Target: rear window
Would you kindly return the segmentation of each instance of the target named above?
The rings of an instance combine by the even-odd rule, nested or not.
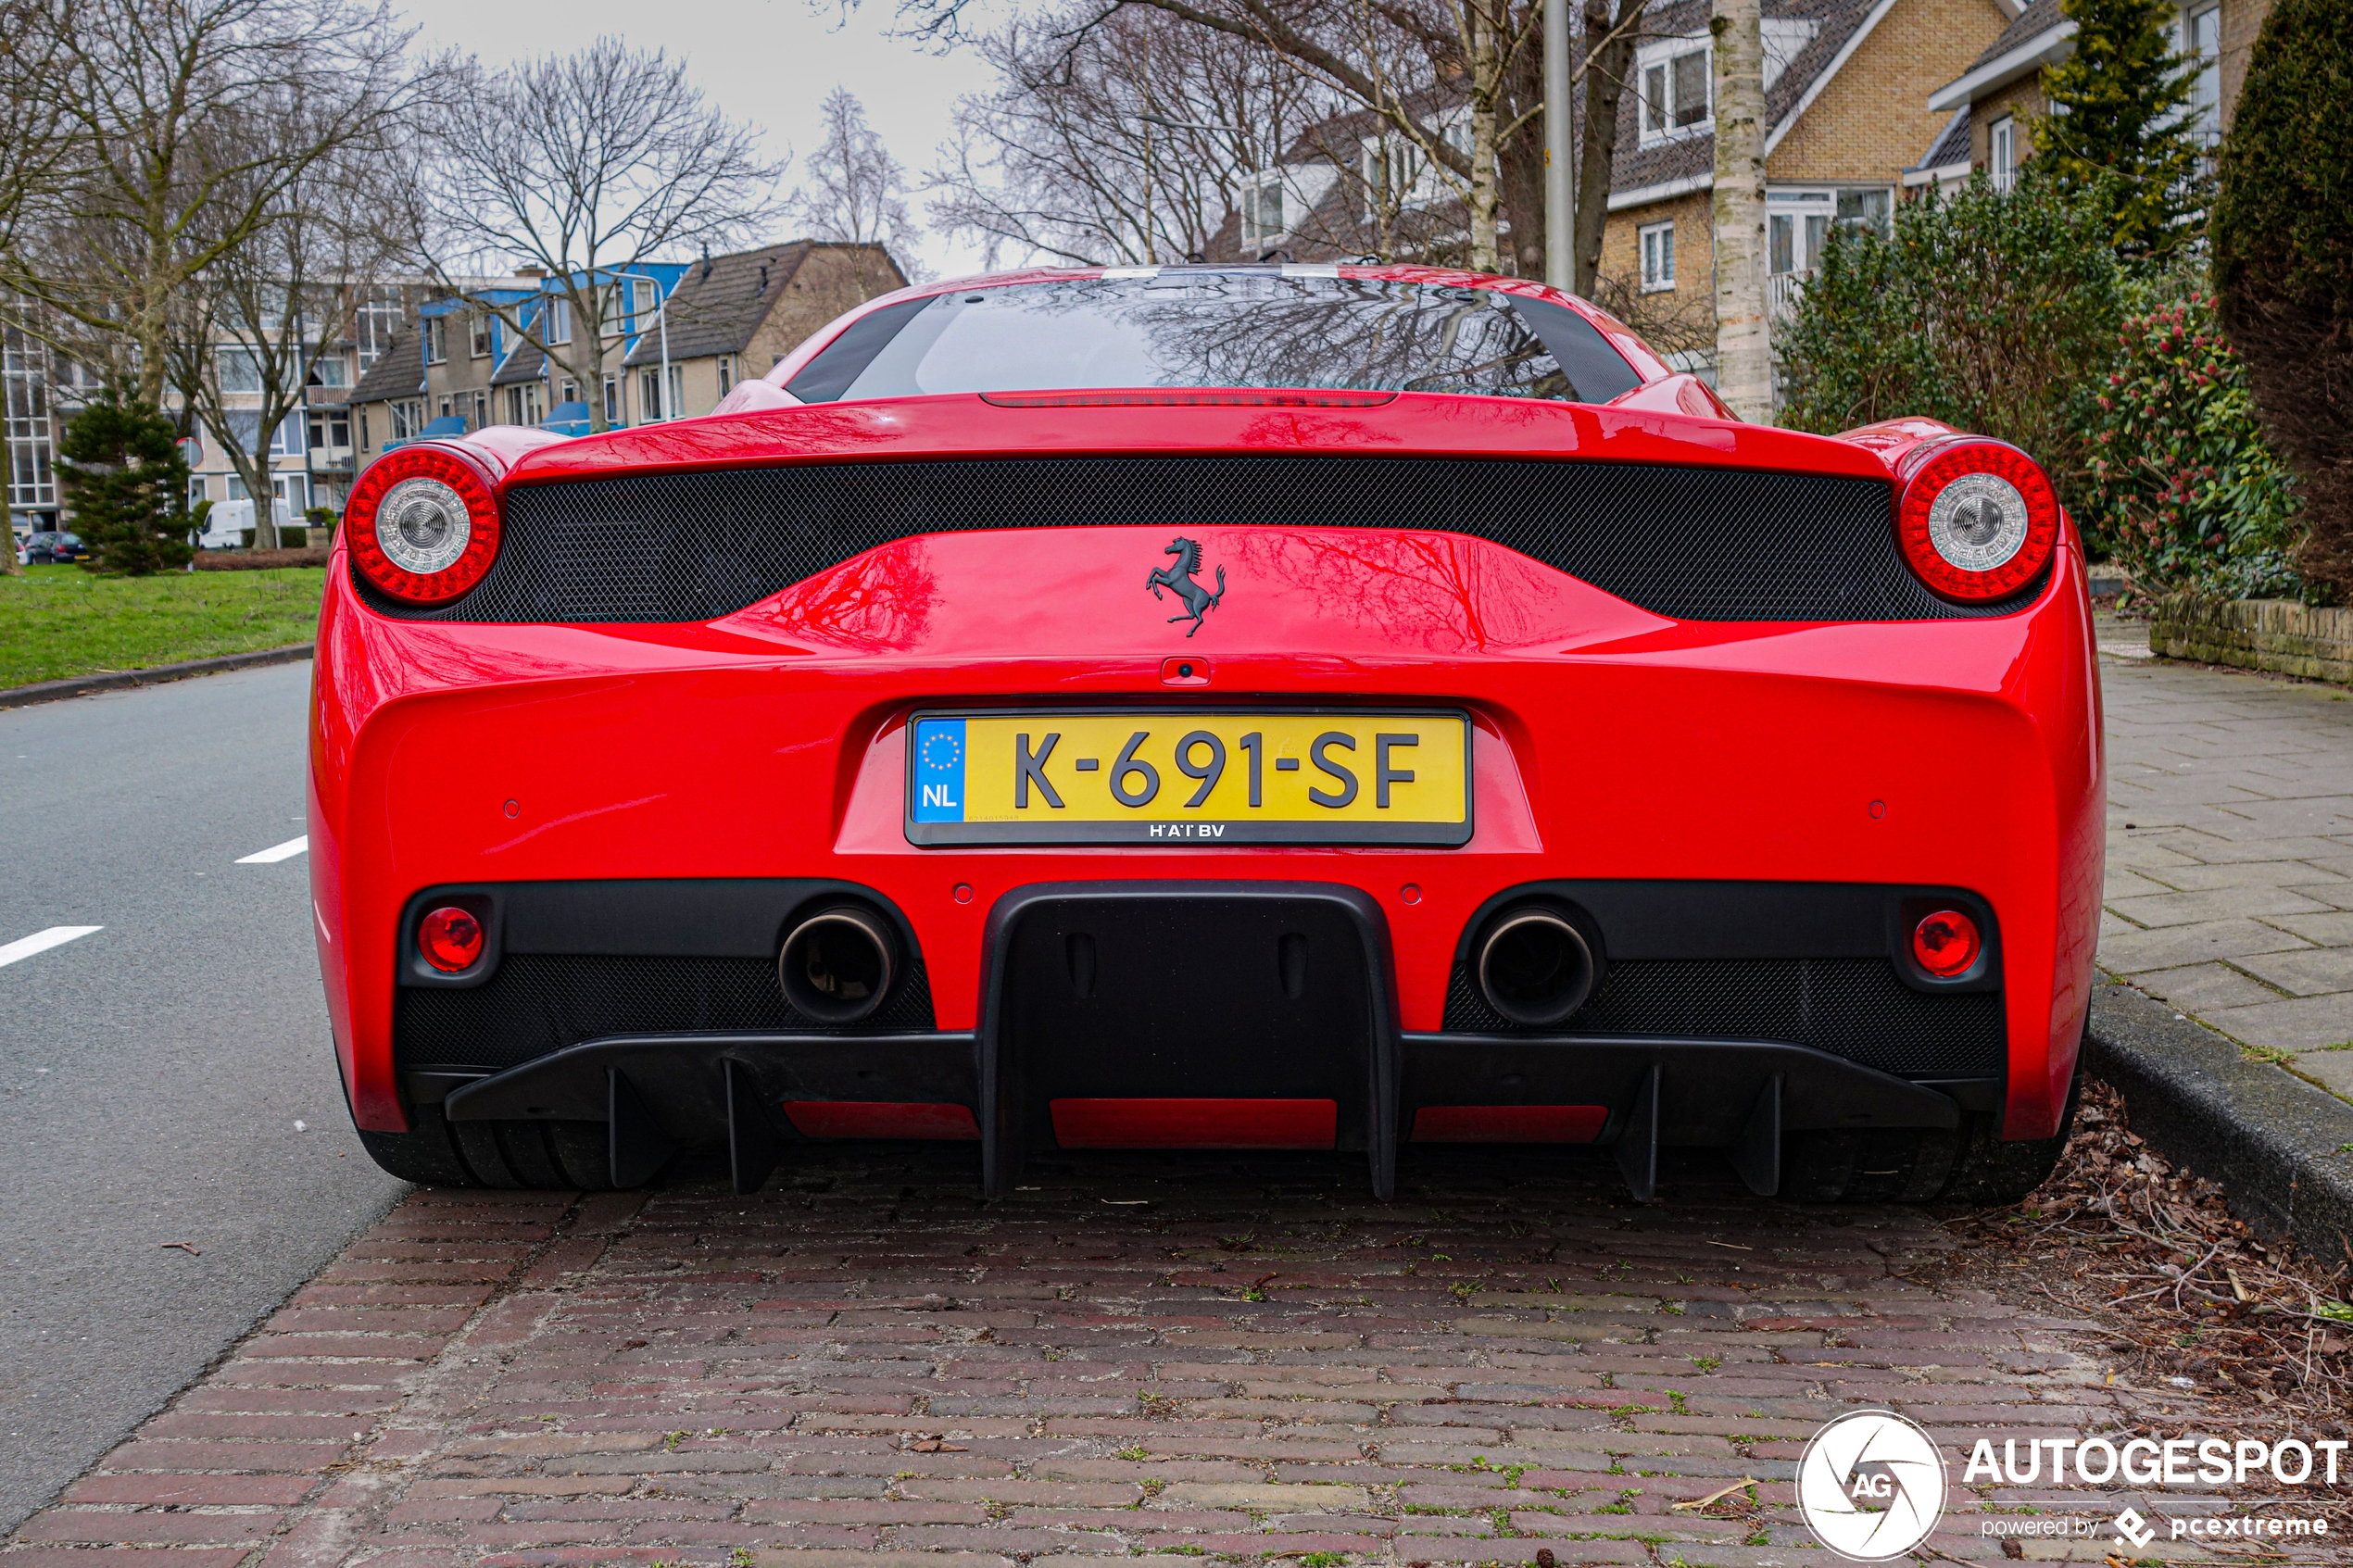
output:
[[[810,402],[944,394],[1129,387],[1190,387],[1408,391],[1599,403],[1639,386],[1641,377],[1582,315],[1549,302],[1474,288],[1268,272],[1169,271],[1149,278],[1076,279],[979,289],[887,306],[853,324],[787,383],[787,391]]]

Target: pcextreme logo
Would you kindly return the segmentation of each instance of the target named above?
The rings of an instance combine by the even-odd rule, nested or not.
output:
[[[1808,1442],[1799,1463],[1795,1491],[1802,1515],[1818,1539],[1833,1553],[1859,1562],[1882,1562],[1907,1554],[1934,1530],[1945,1505],[1946,1477],[1942,1453],[1921,1427],[1889,1411],[1867,1410],[1847,1413],[1823,1425]]]

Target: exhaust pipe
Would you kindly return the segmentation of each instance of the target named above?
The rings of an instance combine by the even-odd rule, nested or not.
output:
[[[779,982],[786,1000],[796,1010],[812,1019],[830,1023],[851,1022],[869,1016],[879,1007],[895,981],[898,963],[898,941],[887,922],[862,907],[845,905],[827,908],[797,922],[784,939],[778,960]]]
[[[1552,909],[1525,907],[1503,912],[1491,921],[1476,947],[1476,980],[1480,996],[1495,1011],[1515,1023],[1538,1026],[1557,1024],[1574,1014],[1591,996],[1598,978],[1595,956],[1585,936],[1567,916]]]

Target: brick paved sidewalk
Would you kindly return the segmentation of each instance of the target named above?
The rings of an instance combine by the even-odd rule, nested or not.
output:
[[[1956,1243],[1919,1210],[1797,1210],[1686,1176],[1659,1207],[1634,1209],[1591,1151],[1414,1151],[1399,1203],[1374,1205],[1352,1160],[1101,1157],[1043,1171],[1008,1204],[977,1201],[969,1146],[828,1147],[749,1199],[691,1183],[643,1197],[417,1192],[261,1326],[228,1360],[20,1529],[0,1568],[498,1568],[582,1562],[748,1564],[770,1568],[1100,1568],[1144,1553],[1338,1564],[1582,1563],[1827,1564],[1789,1506],[1802,1440],[1841,1409],[1888,1405],[1929,1426],[1958,1464],[1975,1438],[2197,1430],[2196,1397],[2121,1386],[2086,1327],[1908,1277],[1949,1260]],[[2001,1558],[1980,1511],[2111,1518],[2126,1499],[2010,1488],[1957,1501],[1936,1545],[1958,1560]],[[2028,1555],[2096,1561],[2114,1547],[2102,1537],[2029,1545]],[[2205,1556],[2162,1539],[2134,1558]],[[2130,1499],[2147,1516],[2189,1506]]]
[[[2135,632],[2145,649],[2146,629],[2108,621],[2101,625],[2109,753],[2108,870],[2099,962],[2104,969],[2329,1088],[2353,1098],[2353,695],[2327,686],[2125,658]]]

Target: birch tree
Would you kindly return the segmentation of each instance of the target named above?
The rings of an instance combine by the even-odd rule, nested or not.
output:
[[[1768,273],[1763,54],[1760,0],[1715,0],[1711,21],[1715,85],[1715,153],[1713,225],[1718,394],[1740,419],[1769,424],[1773,415],[1772,369],[1767,299]]]
[[[882,292],[876,285],[896,282],[865,248],[878,246],[890,252],[910,280],[915,277],[913,249],[924,232],[907,207],[908,182],[905,171],[867,120],[861,100],[838,86],[820,105],[825,137],[805,161],[802,184],[786,203],[786,211],[806,237],[853,246],[851,267],[862,295]]]

